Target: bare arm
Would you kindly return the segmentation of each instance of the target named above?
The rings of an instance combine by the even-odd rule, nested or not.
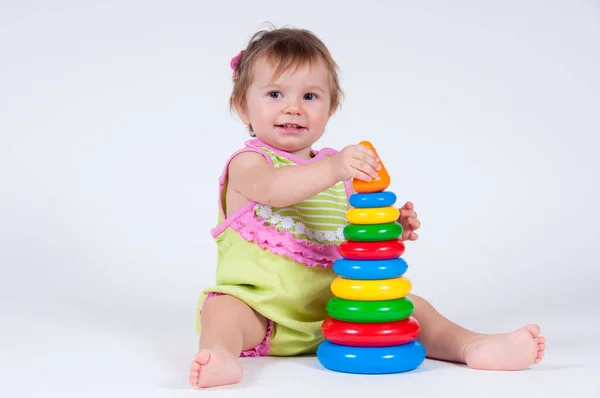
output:
[[[374,153],[363,145],[349,145],[333,156],[310,164],[289,166],[278,168],[272,168],[260,154],[249,152],[244,152],[237,155],[229,164],[230,187],[247,199],[275,207],[282,207],[301,202],[329,188],[340,181],[346,181],[353,177],[368,181],[377,176],[377,171],[380,167]]]
[[[332,186],[339,181],[339,176],[335,172],[335,167],[332,159],[328,158],[309,164],[275,168],[268,164],[262,155],[252,152],[245,152],[236,156],[231,162],[229,168],[229,175],[230,187],[246,198],[257,202],[275,207],[283,207],[303,201]]]

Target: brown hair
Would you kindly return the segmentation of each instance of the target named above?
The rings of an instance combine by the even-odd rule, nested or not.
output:
[[[336,109],[340,106],[343,94],[339,81],[337,65],[324,43],[309,30],[292,28],[281,28],[269,30],[261,30],[252,36],[245,50],[240,53],[238,59],[231,65],[234,69],[233,78],[233,89],[230,98],[230,108],[237,106],[245,110],[246,104],[246,93],[253,80],[253,68],[258,59],[264,56],[276,66],[274,78],[276,78],[291,67],[300,67],[322,61],[329,72],[329,88],[331,92],[330,110]],[[249,126],[250,135],[254,136],[252,126]]]

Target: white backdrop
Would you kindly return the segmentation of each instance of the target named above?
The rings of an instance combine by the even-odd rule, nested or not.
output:
[[[99,388],[76,383],[89,369],[104,388],[145,385],[185,390],[188,366],[195,350],[194,313],[199,291],[214,281],[215,247],[209,233],[217,217],[217,178],[228,155],[242,145],[248,134],[226,105],[231,88],[229,62],[264,21],[311,29],[326,42],[341,68],[346,100],[318,145],[339,148],[366,139],[374,143],[391,174],[392,186],[401,203],[412,200],[422,222],[419,241],[407,245],[406,256],[415,293],[423,295],[453,320],[482,332],[509,331],[528,322],[539,322],[551,346],[576,344],[583,351],[600,327],[597,295],[599,212],[600,8],[595,2],[356,2],[305,2],[255,1],[249,2],[144,2],[4,1],[0,3],[0,283],[3,365],[11,382],[32,383],[31,374],[44,381],[35,391]]]

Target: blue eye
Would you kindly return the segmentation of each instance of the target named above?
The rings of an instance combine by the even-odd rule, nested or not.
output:
[[[317,96],[315,94],[311,93],[308,93],[304,95],[304,99],[307,100],[312,100],[317,99]]]
[[[273,92],[269,92],[268,95],[272,98],[280,98],[277,96],[281,94],[281,93],[277,91],[271,91]]]

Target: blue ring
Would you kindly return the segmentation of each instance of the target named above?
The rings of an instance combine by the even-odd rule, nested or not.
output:
[[[346,373],[363,374],[385,374],[405,372],[413,370],[420,366],[424,361],[427,354],[424,347],[418,340],[414,340],[406,344],[384,347],[358,347],[337,345],[325,339],[319,346],[316,354],[318,359],[322,366],[329,370]]]
[[[359,208],[372,208],[392,206],[396,202],[397,198],[394,192],[388,191],[379,191],[381,192],[367,193],[355,193],[349,196],[349,203],[352,207]]]
[[[408,266],[407,262],[402,257],[383,260],[353,260],[342,258],[337,259],[333,264],[333,271],[338,275],[344,278],[359,280],[370,280],[389,279],[402,276],[407,270]]]

